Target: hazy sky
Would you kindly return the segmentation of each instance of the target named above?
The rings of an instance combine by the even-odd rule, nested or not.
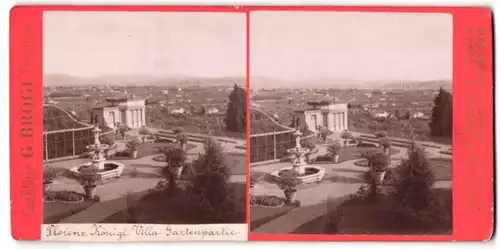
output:
[[[445,14],[412,14],[341,12],[252,12],[250,17],[250,68],[252,76],[262,76],[286,79],[329,78],[347,78],[361,80],[431,80],[452,78],[452,43],[453,35],[452,16]]]
[[[166,76],[173,75],[211,77],[246,76],[246,18],[244,13],[209,13],[169,12],[72,12],[44,12],[44,19],[43,47],[44,73],[54,73],[78,76],[94,76],[122,74],[133,74],[157,76]]]

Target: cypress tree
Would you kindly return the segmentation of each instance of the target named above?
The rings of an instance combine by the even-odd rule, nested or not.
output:
[[[229,131],[242,133],[246,132],[246,91],[240,87],[235,84],[233,90],[229,96],[229,101],[225,119],[226,125],[226,129]]]
[[[439,92],[434,101],[434,106],[432,112],[431,120],[429,125],[431,132],[431,137],[447,137],[451,138],[452,134],[452,114],[453,116],[452,107],[452,95],[448,92],[441,88],[440,88]]]

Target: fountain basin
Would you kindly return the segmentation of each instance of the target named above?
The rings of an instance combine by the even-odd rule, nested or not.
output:
[[[320,182],[324,176],[326,171],[326,169],[321,167],[316,166],[306,165],[307,166],[289,167],[285,167],[278,170],[272,172],[271,175],[275,180],[280,181],[281,181],[281,177],[280,174],[282,171],[289,170],[297,170],[300,172],[305,172],[303,173],[298,175],[297,178],[300,182],[300,184],[307,184],[316,182]]]
[[[123,164],[116,162],[110,161],[106,161],[101,164],[103,164],[103,168],[98,170],[97,174],[100,176],[101,180],[105,180],[115,178],[119,178],[123,172],[124,168],[124,164]],[[90,163],[85,163],[72,168],[70,170],[75,177],[79,177],[81,170],[86,167],[94,167],[92,162],[88,162]]]

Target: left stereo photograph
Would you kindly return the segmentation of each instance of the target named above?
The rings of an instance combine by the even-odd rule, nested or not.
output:
[[[39,163],[34,165],[44,177],[39,183],[40,193],[32,202],[40,202],[40,239],[58,241],[150,241],[197,240],[246,241],[248,234],[246,199],[246,110],[247,106],[246,81],[246,14],[241,12],[157,11],[82,11],[56,10],[42,12],[41,37],[41,64],[39,85],[34,89],[43,89],[43,103],[35,103],[34,116],[39,116],[43,123],[40,133]],[[36,94],[37,90],[27,90],[28,85],[20,85],[20,92]],[[13,11],[23,12],[22,7]]]

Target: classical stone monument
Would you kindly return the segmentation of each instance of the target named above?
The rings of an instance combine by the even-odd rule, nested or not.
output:
[[[308,129],[314,132],[318,132],[319,127],[325,127],[329,130],[333,132],[337,132],[344,131],[348,129],[348,112],[347,103],[340,103],[333,101],[311,101],[307,103],[309,104],[310,108],[295,111],[295,116],[304,122],[299,125],[303,126],[307,125]],[[296,127],[302,131],[303,127]]]
[[[91,120],[93,125],[104,127],[115,128],[117,124],[123,124],[127,127],[132,129],[139,128],[146,125],[145,106],[145,100],[143,99],[130,98],[125,96],[120,97],[106,98],[106,104],[103,106],[93,108],[92,113]]]

